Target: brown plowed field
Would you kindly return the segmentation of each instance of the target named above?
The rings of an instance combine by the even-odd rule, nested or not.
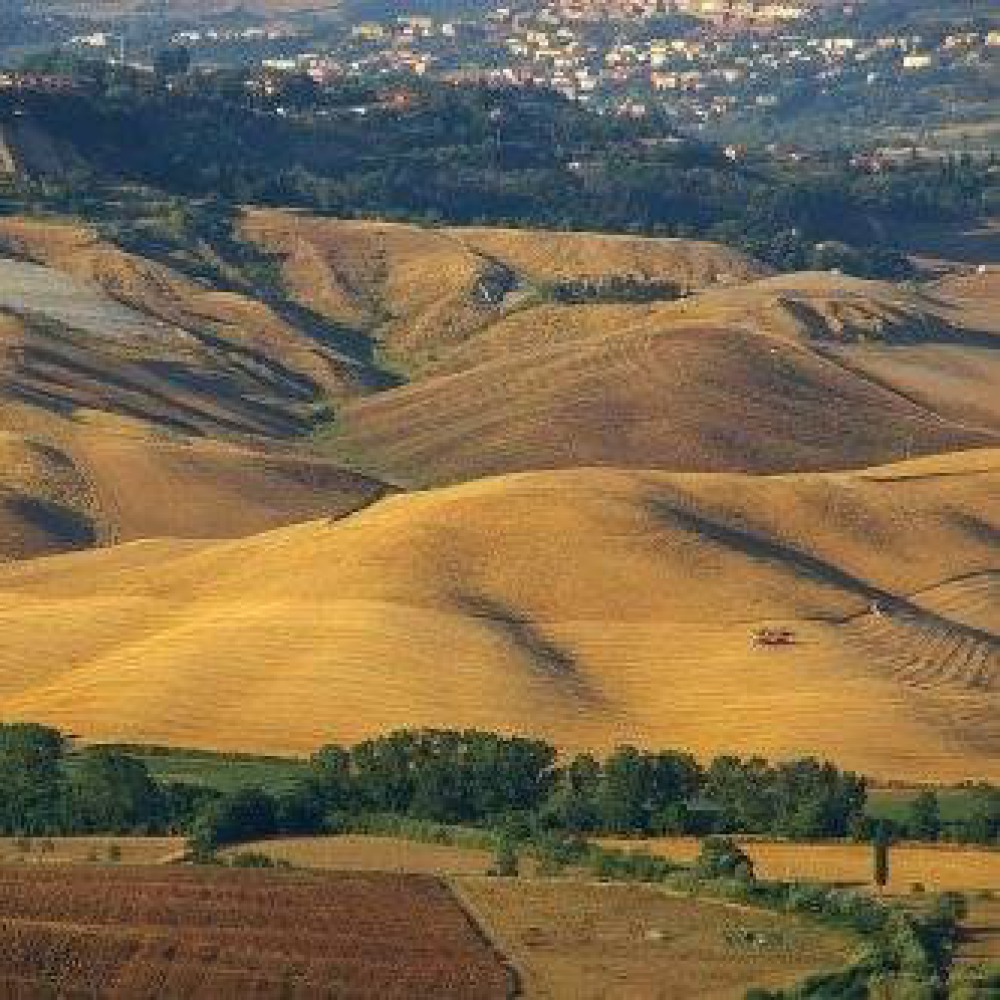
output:
[[[449,890],[436,879],[411,876],[359,874],[334,876],[198,870],[68,869],[51,870],[0,868],[0,996],[34,1000],[56,996],[130,1000],[155,996],[159,1000],[231,1000],[285,998],[492,998],[505,996],[507,972],[499,957],[481,937]]]

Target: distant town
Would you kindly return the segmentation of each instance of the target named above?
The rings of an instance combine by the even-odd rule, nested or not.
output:
[[[752,0],[559,0],[543,4],[487,7],[461,16],[415,14],[354,17],[347,13],[325,20],[278,16],[243,20],[231,17],[182,25],[146,21],[77,32],[57,40],[67,50],[113,60],[150,60],[155,45],[185,49],[194,65],[257,65],[261,74],[306,74],[320,86],[349,77],[425,77],[457,83],[477,82],[497,86],[549,88],[598,112],[634,118],[664,116],[681,130],[705,132],[729,144],[731,156],[740,156],[740,126],[791,117],[806,104],[814,116],[838,112],[837,101],[848,107],[851,125],[862,113],[878,125],[891,108],[924,131],[933,124],[935,108],[948,114],[947,152],[1000,149],[1000,128],[995,121],[995,81],[1000,79],[1000,30],[990,17],[971,30],[967,21],[919,32],[911,23],[874,30],[855,4],[756,2]]]

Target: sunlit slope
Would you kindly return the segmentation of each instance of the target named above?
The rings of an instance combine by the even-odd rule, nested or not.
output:
[[[244,535],[320,515],[341,516],[365,506],[386,492],[385,485],[303,452],[259,444],[239,444],[159,433],[142,423],[88,411],[68,420],[32,406],[7,406],[0,416],[0,469],[0,560],[24,558],[93,545],[150,537],[217,538]]]
[[[763,478],[589,470],[516,475],[386,499],[343,521],[315,521],[232,542],[146,542],[0,568],[0,711],[5,716],[48,720],[86,736],[273,751],[306,751],[323,741],[354,739],[396,726],[478,726],[543,734],[563,746],[605,748],[621,740],[688,747],[697,752],[816,753],[887,778],[1000,778],[1000,653],[995,626],[978,608],[995,573],[1000,452],[979,453],[861,472]],[[799,640],[787,649],[751,649],[750,633],[764,624],[788,626]]]
[[[476,476],[531,469],[599,465],[707,471],[779,472],[857,467],[916,454],[987,445],[1000,441],[1000,416],[995,426],[951,418],[807,343],[739,327],[647,322],[504,354],[458,372],[433,377],[350,404],[339,414],[330,443],[333,454],[356,456],[371,469],[417,484],[455,482]]]
[[[764,265],[728,247],[699,241],[612,236],[599,234],[451,227],[433,228],[382,222],[324,219],[298,213],[258,210],[246,213],[243,235],[281,258],[284,279],[298,301],[332,321],[367,330],[396,366],[412,373],[432,368],[459,346],[477,343],[497,322],[533,309],[554,283],[568,279],[604,279],[627,276],[639,282],[664,281],[685,292],[721,283],[744,282],[770,273]],[[576,311],[562,308],[557,311],[567,319]]]

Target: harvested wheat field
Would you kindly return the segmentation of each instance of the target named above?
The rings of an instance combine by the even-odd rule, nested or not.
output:
[[[230,542],[144,542],[0,567],[0,709],[5,717],[45,721],[88,738],[275,753],[299,753],[407,726],[464,726],[541,735],[566,748],[606,749],[622,741],[689,748],[704,758],[718,753],[815,754],[880,778],[951,781],[1000,778],[1000,656],[987,612],[996,577],[995,549],[990,542],[998,480],[996,452],[843,474],[758,478],[589,470],[512,476],[386,499],[341,520],[309,522]],[[752,649],[750,634],[765,623],[792,627],[797,641],[782,649]]]
[[[852,943],[845,937],[800,919],[719,903],[671,896],[652,886],[586,883],[567,880],[524,881],[495,879],[460,879],[454,884],[495,941],[499,941],[520,973],[527,997],[554,1000],[640,999],[645,1000],[739,1000],[750,986],[778,987],[792,984],[812,972],[835,969],[848,961]]]
[[[391,491],[386,485],[301,450],[259,442],[237,443],[165,433],[138,421],[95,412],[79,413],[69,418],[21,407],[10,407],[0,413],[0,453],[0,559],[18,559],[142,538],[216,538],[240,536],[317,516],[341,516],[359,509]]]
[[[858,467],[912,455],[979,446],[1000,440],[1000,323],[987,324],[959,298],[827,274],[796,274],[706,288],[678,301],[574,305],[519,299],[508,308],[494,302],[491,316],[454,343],[440,344],[415,381],[374,396],[352,400],[339,412],[325,443],[331,451],[402,482],[423,486],[518,470],[596,465],[712,471],[778,472]]]
[[[918,884],[930,891],[1000,891],[1000,850],[944,844],[898,844],[891,848],[889,892],[908,893]],[[854,885],[870,885],[872,877],[872,848],[870,844],[769,842],[755,839],[741,839],[742,846],[753,860],[756,874],[765,879],[788,880],[805,880]],[[609,840],[604,843],[628,849],[646,850],[680,862],[692,862],[699,852],[699,840],[687,837],[627,841]]]
[[[61,411],[88,408],[144,419],[154,424],[193,433],[288,436],[310,429],[319,406],[381,385],[382,375],[354,350],[354,341],[337,328],[296,327],[277,307],[243,293],[197,281],[165,265],[122,250],[81,226],[16,218],[0,219],[0,315],[5,325],[0,344],[0,390],[5,396]]]
[[[637,238],[596,234],[450,227],[432,228],[381,222],[325,219],[294,212],[251,210],[245,214],[243,235],[281,258],[284,279],[297,301],[331,321],[367,331],[399,368],[413,373],[433,365],[455,348],[480,342],[495,323],[534,304],[532,293],[554,281],[639,274],[645,280],[665,280],[688,292],[718,283],[748,281],[770,273],[767,267],[741,253],[717,244],[686,240]],[[570,323],[582,310],[560,310]]]
[[[245,851],[261,853],[277,861],[285,861],[297,867],[341,871],[380,871],[416,874],[445,875],[484,874],[491,864],[492,855],[489,851],[420,842],[391,837],[346,834],[334,836],[276,838],[244,844],[227,852],[235,855]]]
[[[178,837],[123,836],[78,836],[74,837],[42,837],[0,838],[0,864],[22,863],[27,864],[95,864],[132,865],[161,864],[177,858],[184,851],[184,839]]]
[[[471,1000],[506,997],[507,970],[442,883],[432,878],[371,874],[319,875],[168,869],[29,869],[22,867],[0,869],[0,993],[6,997],[35,1000],[50,996],[131,1000],[154,996],[161,1000],[221,1000],[354,997],[375,1000],[420,997]]]
[[[48,442],[14,432],[0,430],[0,558],[27,558],[91,546],[98,539],[98,528],[95,522],[96,499],[89,484],[66,454]]]
[[[969,423],[942,415],[927,402],[913,400],[884,377],[876,380],[830,353],[787,339],[732,327],[674,325],[665,322],[606,329],[577,339],[552,338],[522,352],[500,354],[466,369],[434,376],[345,405],[325,442],[331,454],[356,457],[367,469],[416,485],[446,483],[511,471],[596,465],[702,471],[777,472],[853,468],[920,454],[994,445],[1000,440],[1000,422]],[[896,357],[902,364],[910,349],[901,347]],[[955,389],[947,396],[954,407]]]

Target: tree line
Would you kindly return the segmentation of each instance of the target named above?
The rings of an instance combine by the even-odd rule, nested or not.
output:
[[[0,724],[0,832],[9,835],[47,835],[77,833],[185,833],[206,848],[278,833],[309,833],[351,828],[365,817],[382,816],[527,833],[557,832],[564,835],[761,834],[797,839],[873,836],[875,822],[865,814],[867,790],[865,778],[812,758],[775,763],[756,757],[719,756],[706,766],[680,751],[653,752],[623,745],[601,759],[587,753],[560,760],[554,747],[541,740],[476,731],[401,730],[347,747],[328,744],[313,755],[293,785],[277,790],[249,787],[226,793],[194,783],[155,780],[141,759],[116,747],[90,746],[78,750],[58,731],[35,723]],[[958,836],[991,844],[1000,839],[1000,790],[983,785]],[[910,825],[882,826],[888,834],[933,838],[954,832],[934,823],[926,794],[913,803]]]

